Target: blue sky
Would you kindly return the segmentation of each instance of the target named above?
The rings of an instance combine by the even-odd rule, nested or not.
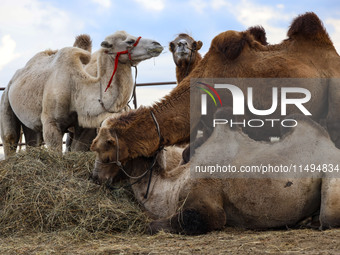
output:
[[[340,0],[316,1],[311,0],[305,1],[284,0],[280,1],[258,0],[241,0],[237,1],[225,0],[191,0],[187,1],[173,0],[76,0],[72,1],[44,0],[1,0],[0,7],[0,86],[6,86],[16,70],[24,66],[27,61],[36,53],[49,48],[54,49],[72,45],[75,36],[81,33],[88,33],[93,38],[93,50],[98,49],[101,42],[106,36],[118,30],[124,30],[133,35],[157,40],[167,49],[157,58],[140,63],[137,82],[175,81],[175,67],[170,53],[167,48],[170,41],[175,38],[176,34],[184,32],[190,33],[195,39],[200,40],[204,43],[202,50],[203,54],[207,51],[214,36],[226,30],[244,30],[251,25],[261,25],[266,29],[268,41],[273,44],[285,39],[287,30],[293,18],[307,11],[314,11],[323,21],[339,53],[340,51]],[[148,104],[166,94],[171,87],[164,88],[144,88],[138,90],[139,103]]]

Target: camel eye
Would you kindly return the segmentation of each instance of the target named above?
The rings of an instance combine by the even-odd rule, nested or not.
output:
[[[135,43],[135,40],[130,40],[126,42],[128,43],[126,44],[129,44],[130,45]]]

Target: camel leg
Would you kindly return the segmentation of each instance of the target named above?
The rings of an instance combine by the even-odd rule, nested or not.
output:
[[[328,103],[328,112],[326,122],[328,131],[332,140],[335,144],[337,148],[340,148],[340,111],[339,113],[340,105],[340,79],[335,78],[333,79],[329,79]]]
[[[212,231],[221,229],[225,226],[226,222],[226,214],[223,208],[222,200],[220,196],[216,195],[217,196],[209,196],[205,195],[205,197],[190,196],[186,201],[183,207],[180,212],[171,217],[166,219],[162,219],[151,222],[149,228],[152,235],[162,230],[167,232],[188,234],[189,235],[194,235],[203,234]],[[214,194],[218,194],[217,192]],[[192,197],[193,199],[189,198]]]
[[[340,227],[340,178],[325,178],[322,180],[321,199],[320,217],[321,229],[333,227]]]
[[[20,138],[21,124],[20,122],[14,113],[10,105],[8,97],[8,89],[6,89],[3,94],[1,100],[1,107],[0,114],[1,122],[0,120],[1,137],[3,144],[4,148],[5,158],[7,158],[14,154],[15,154],[19,139]]]
[[[71,151],[89,151],[93,140],[94,140],[97,134],[97,133],[96,129],[84,128],[78,126],[74,128],[76,129],[75,130],[73,139],[71,143],[71,148],[70,146]]]
[[[43,128],[43,138],[47,147],[54,150],[61,152],[62,152],[62,143],[63,133],[59,128],[55,120],[54,120],[47,118],[42,118]]]
[[[22,124],[23,131],[25,138],[25,142],[27,146],[37,147],[41,145],[42,143],[42,134],[31,129]]]

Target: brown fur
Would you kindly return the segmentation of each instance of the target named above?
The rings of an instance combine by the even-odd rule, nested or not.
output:
[[[315,13],[307,12],[306,14],[298,16],[296,19],[294,19],[287,34],[290,39],[298,39],[301,37],[306,40],[309,40],[316,44],[333,46],[333,44],[329,36],[324,27],[322,22]]]
[[[263,45],[268,45],[267,39],[266,37],[266,33],[263,27],[261,26],[253,26],[255,27],[250,27],[247,31],[254,36],[254,39],[259,42]]]
[[[327,33],[323,30],[315,30],[314,32],[320,38],[316,44],[297,34],[277,45],[271,46],[265,46],[255,40],[254,35],[247,31],[243,32],[229,31],[220,34],[213,39],[210,49],[196,68],[167,96],[160,102],[150,107],[134,111],[128,115],[131,121],[124,127],[119,119],[112,119],[106,128],[116,131],[120,140],[129,149],[119,148],[126,153],[120,153],[122,161],[141,156],[152,156],[158,147],[159,139],[152,119],[150,115],[150,111],[154,112],[159,123],[165,146],[189,141],[190,133],[195,134],[201,115],[190,116],[190,107],[200,107],[200,95],[194,97],[194,101],[190,102],[189,94],[191,78],[279,78],[340,78],[340,58],[335,49],[329,42]],[[328,108],[327,123],[329,132],[333,141],[340,146],[340,128],[331,128],[333,123],[340,122],[340,115],[338,111],[340,107],[340,95],[339,86],[336,79],[329,79],[326,86],[322,87],[318,84],[313,84],[308,87],[312,94],[312,100],[307,103],[306,107],[312,114],[314,120],[324,119]],[[252,134],[253,138],[264,140],[271,136],[275,136],[281,130],[277,129],[267,130],[261,129],[261,133]],[[94,143],[91,148],[98,152],[99,158],[102,153],[109,154],[114,161],[116,148],[112,147],[109,152]],[[268,92],[258,90],[258,95],[263,99],[259,109],[268,109],[267,104]],[[311,15],[308,13],[296,19],[298,23],[302,19],[310,20]],[[95,141],[108,139],[100,131]],[[295,30],[297,26],[294,21],[291,27]],[[227,98],[224,102],[231,104],[231,100]],[[293,114],[295,110],[289,110],[287,114]],[[196,93],[198,89],[192,88],[192,93]],[[214,113],[208,113],[211,119]],[[327,47],[319,47],[323,43]],[[322,25],[313,27],[318,29]],[[326,94],[330,91],[329,98]],[[207,109],[215,109],[213,106]],[[190,119],[192,125],[190,131]]]

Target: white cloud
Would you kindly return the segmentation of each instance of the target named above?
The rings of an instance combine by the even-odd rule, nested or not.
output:
[[[110,8],[111,6],[111,1],[109,0],[91,0],[92,2],[97,4],[102,8]]]
[[[0,11],[0,37],[3,41],[1,47],[6,49],[1,55],[6,54],[7,58],[1,60],[0,86],[5,86],[11,78],[17,69],[22,68],[30,58],[34,56],[37,52],[47,49],[57,49],[63,47],[72,45],[75,37],[82,30],[84,23],[80,19],[64,10],[54,6],[50,3],[38,0],[2,0]]]
[[[165,0],[135,0],[136,2],[140,4],[146,9],[153,11],[162,11],[165,7]]]
[[[243,0],[238,4],[232,12],[236,14],[236,18],[243,26],[248,27],[256,25],[260,25],[264,27],[266,31],[268,40],[271,43],[278,43],[282,41],[286,37],[287,27],[283,28],[278,25],[274,26],[276,22],[288,22],[292,19],[293,15],[287,14],[276,8],[281,9],[281,6],[277,8],[269,6],[256,4],[248,0]]]
[[[7,64],[9,63],[20,56],[20,54],[16,53],[15,54],[16,43],[11,37],[10,35],[6,35],[2,37],[2,38],[0,46],[0,70]]]
[[[197,12],[202,13],[208,8],[211,7],[214,11],[219,10],[223,8],[235,17],[237,21],[241,23],[245,28],[256,25],[260,25],[264,27],[266,31],[268,40],[271,43],[278,43],[285,39],[286,32],[286,28],[274,24],[282,21],[289,22],[294,15],[287,14],[283,12],[284,6],[283,4],[279,4],[271,6],[267,5],[263,5],[255,3],[251,0],[242,0],[237,2],[229,0],[210,0],[207,4],[207,0],[190,0],[190,4],[194,7]]]
[[[338,53],[340,53],[340,19],[336,19],[328,18],[330,19],[326,19],[325,24],[332,26],[334,28],[334,32],[331,34],[330,35],[335,47],[336,48]]]
[[[208,5],[206,1],[204,0],[190,0],[189,4],[193,7],[196,11],[197,12],[201,14],[203,14],[205,9]]]

